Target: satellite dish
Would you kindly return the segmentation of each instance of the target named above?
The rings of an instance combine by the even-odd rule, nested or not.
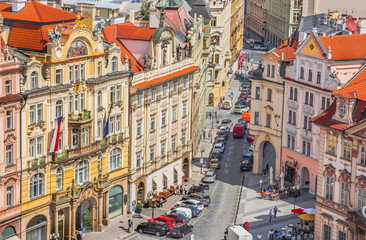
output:
[[[357,23],[355,21],[351,19],[347,19],[346,21],[346,25],[348,29],[352,32],[355,32],[357,29]]]

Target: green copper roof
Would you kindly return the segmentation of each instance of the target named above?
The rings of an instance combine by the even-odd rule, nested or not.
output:
[[[181,0],[160,0],[156,6],[158,8],[164,8],[162,7],[169,8],[179,8],[183,5],[183,1]]]

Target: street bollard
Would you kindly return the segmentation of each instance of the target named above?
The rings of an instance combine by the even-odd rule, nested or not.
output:
[[[194,235],[193,234],[189,236],[189,240],[194,240]]]

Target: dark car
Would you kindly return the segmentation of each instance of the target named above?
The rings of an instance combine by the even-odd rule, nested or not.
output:
[[[162,224],[161,222],[155,221],[151,221],[153,222],[145,222],[138,225],[136,229],[139,233],[146,233],[153,234],[157,236],[161,236],[165,235],[169,232],[169,228],[167,224]]]
[[[228,137],[228,132],[224,130],[219,130],[217,134],[217,138],[222,137],[224,137],[226,140]]]
[[[216,137],[215,144],[217,143],[221,143],[225,145],[226,143],[226,138],[222,137],[218,137],[217,139]]]
[[[252,161],[253,159],[253,155],[252,155],[248,153],[247,153],[243,155],[241,161],[249,160]]]
[[[210,158],[216,158],[221,160],[222,154],[221,152],[217,151],[212,151],[210,155]]]
[[[182,200],[192,199],[196,200],[200,200],[205,207],[209,206],[211,202],[211,199],[209,195],[208,195],[191,194],[187,196],[184,196],[183,195]]]
[[[188,196],[189,194],[198,193],[204,193],[205,191],[205,187],[203,186],[193,186],[189,189]]]
[[[180,224],[172,228],[168,234],[170,237],[175,238],[182,238],[186,235],[193,231],[193,227],[192,225],[184,224]]]
[[[169,217],[174,218],[177,224],[183,223],[187,223],[189,222],[189,218],[188,218],[182,214],[176,213],[172,213],[170,214],[165,214],[165,216]]]
[[[232,121],[229,119],[224,119],[221,121],[221,125],[227,125],[231,127],[232,125]]]
[[[252,165],[251,161],[247,160],[243,161],[241,161],[240,167],[240,171],[251,171],[252,167]]]

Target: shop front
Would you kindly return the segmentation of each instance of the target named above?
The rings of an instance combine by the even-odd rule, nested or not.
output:
[[[116,216],[124,214],[123,213],[123,190],[121,186],[115,186],[111,188],[109,192],[109,217],[112,218]]]
[[[297,176],[296,171],[296,164],[294,167],[294,163],[291,161],[286,161],[285,166],[284,177],[285,181],[286,181],[292,184],[295,184],[296,176]]]

